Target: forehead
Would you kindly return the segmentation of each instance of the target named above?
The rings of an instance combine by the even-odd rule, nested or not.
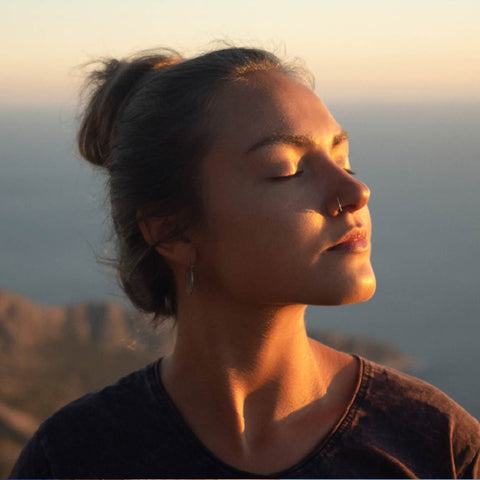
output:
[[[237,83],[231,83],[224,86],[216,93],[212,108],[213,115],[211,132],[214,146],[219,147],[239,148],[248,147],[252,143],[266,136],[278,133],[309,135],[320,143],[328,143],[334,134],[338,133],[341,129],[326,107],[315,93],[297,80],[279,72],[263,72],[251,74],[248,78]]]

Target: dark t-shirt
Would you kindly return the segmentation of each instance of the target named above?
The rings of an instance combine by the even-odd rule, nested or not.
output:
[[[402,373],[360,358],[361,373],[355,394],[348,408],[333,430],[305,458],[288,469],[264,476],[238,470],[221,461],[203,445],[186,423],[164,389],[155,363],[125,377],[115,384],[81,398],[63,408],[44,423],[24,449],[11,474],[11,478],[286,478],[478,478],[480,474],[480,424],[447,396],[431,385]]]

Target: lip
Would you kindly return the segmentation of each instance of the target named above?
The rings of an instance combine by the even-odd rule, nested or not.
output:
[[[348,232],[347,234],[340,238],[338,242],[331,247],[326,250],[329,251],[335,251],[355,253],[360,253],[369,250],[370,244],[366,230],[360,229],[355,229]]]

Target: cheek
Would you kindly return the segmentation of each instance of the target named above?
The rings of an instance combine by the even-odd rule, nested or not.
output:
[[[236,181],[224,181],[212,186],[206,207],[210,233],[219,241],[257,250],[262,248],[271,248],[275,245],[283,245],[285,241],[299,240],[308,238],[313,235],[318,236],[318,231],[322,228],[323,218],[316,212],[310,209],[306,209],[307,199],[302,197],[301,192],[289,193],[287,189],[269,185],[265,182],[255,180],[244,181],[240,178]]]
[[[322,229],[324,229],[324,218],[316,212],[299,206],[306,203],[299,197],[280,195],[280,188],[274,193],[266,187],[247,186],[238,182],[226,181],[216,185],[209,195],[206,210],[208,228],[202,250],[208,258],[208,270],[223,283],[228,282],[236,289],[244,288],[246,284],[251,285],[277,281],[289,275],[297,278],[297,272],[312,264],[322,244]]]

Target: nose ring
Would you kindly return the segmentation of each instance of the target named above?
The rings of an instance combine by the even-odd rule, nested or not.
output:
[[[343,208],[339,197],[337,196],[338,212],[338,213],[342,213],[343,212]]]

